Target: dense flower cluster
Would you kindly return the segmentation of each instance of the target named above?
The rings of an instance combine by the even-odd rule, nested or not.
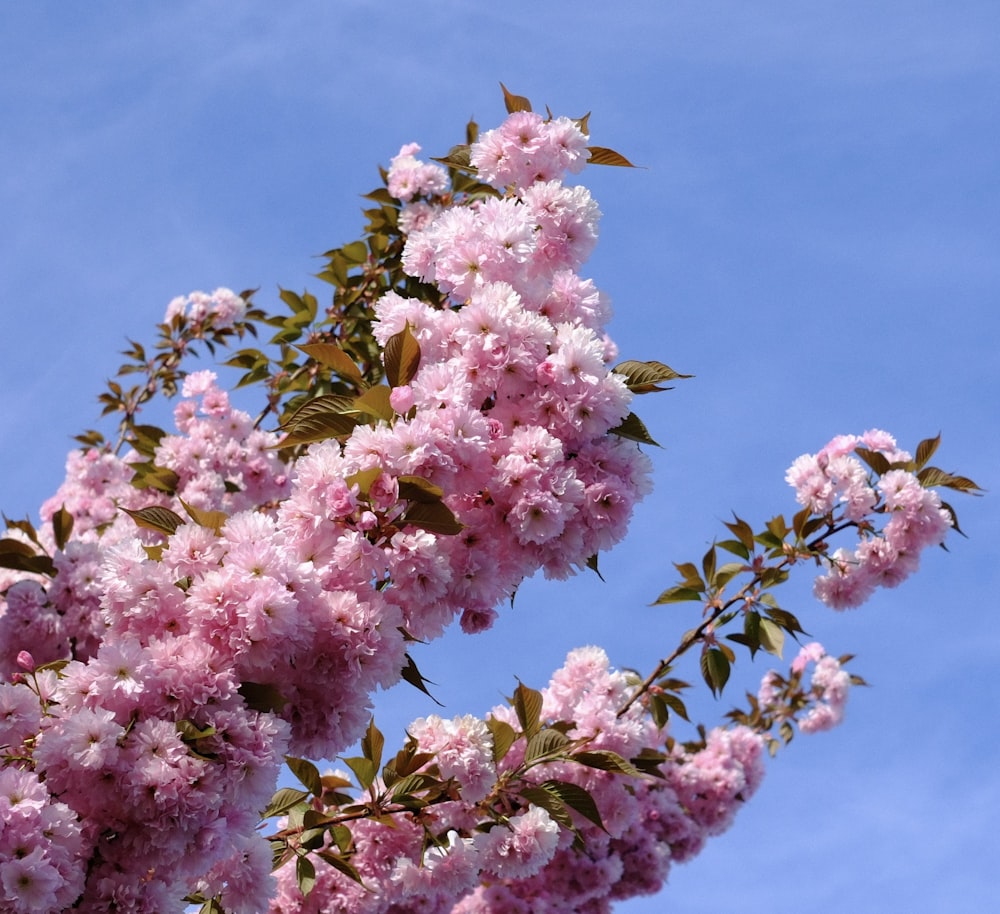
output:
[[[852,679],[838,659],[828,655],[820,642],[810,642],[802,647],[791,666],[791,678],[787,680],[772,670],[764,676],[757,696],[760,707],[766,712],[775,714],[780,718],[794,716],[793,711],[804,709],[805,713],[796,720],[803,733],[813,733],[831,729],[842,721]],[[808,683],[803,684],[803,677],[812,664],[812,670]]]
[[[595,288],[575,274],[596,238],[597,211],[585,190],[562,188],[559,170],[548,166],[508,198],[445,209],[435,198],[446,189],[442,169],[417,163],[412,145],[393,160],[389,184],[400,200],[431,199],[431,217],[409,237],[404,259],[410,269],[452,295],[454,308],[438,309],[389,293],[377,307],[380,343],[409,324],[421,348],[421,368],[391,395],[396,417],[311,447],[290,472],[276,457],[277,436],[257,430],[206,371],[187,376],[175,415],[176,433],[163,436],[149,454],[117,456],[93,450],[70,456],[65,484],[41,510],[46,522],[61,513],[73,518],[73,537],[59,550],[50,531],[43,544],[55,555],[55,573],[49,585],[33,574],[12,575],[0,624],[8,676],[0,742],[12,771],[24,769],[50,805],[83,823],[71,855],[77,895],[81,862],[89,859],[81,909],[174,910],[185,892],[199,886],[234,910],[255,910],[268,883],[256,870],[267,863],[253,830],[284,752],[330,757],[346,748],[367,723],[370,692],[399,680],[407,639],[436,637],[457,613],[469,632],[490,625],[497,604],[538,568],[560,578],[622,537],[634,502],[648,489],[648,464],[638,448],[606,433],[627,415],[630,392],[609,367],[615,349],[601,329],[609,311]],[[501,872],[525,875],[541,864],[528,851],[555,828],[540,809],[505,837],[484,835]],[[245,303],[226,289],[173,300],[166,318],[225,327],[244,316]],[[462,532],[432,533],[406,515],[429,487],[441,491]],[[441,851],[399,878],[401,885],[433,881],[454,899],[453,855]],[[582,134],[567,142],[568,124],[536,129],[538,150],[580,147]],[[20,677],[13,658],[29,648],[32,665],[69,658],[62,671]],[[468,796],[483,795],[495,773],[480,733],[478,780]],[[34,909],[58,910],[72,891],[64,886]],[[155,467],[157,487],[135,488],[132,476]],[[176,517],[171,530],[147,518]]]
[[[835,609],[855,608],[865,602],[878,586],[895,587],[918,568],[920,554],[926,547],[941,544],[953,521],[935,491],[923,487],[913,472],[893,466],[910,462],[911,455],[897,447],[895,439],[885,431],[871,430],[860,436],[846,435],[835,438],[815,455],[802,455],[794,461],[785,478],[795,489],[797,500],[815,514],[825,515],[840,507],[843,518],[859,527],[863,534],[856,550],[839,549],[832,554],[830,571],[816,580],[815,596]],[[890,468],[873,482],[870,470],[853,454],[860,446],[883,457]],[[879,530],[875,526],[880,517],[888,518]]]
[[[672,864],[693,858],[709,837],[726,830],[741,805],[752,797],[763,776],[761,737],[745,727],[711,730],[704,748],[690,752],[676,746],[660,766],[660,775],[639,780],[568,759],[525,766],[525,743],[518,741],[497,764],[493,759],[493,741],[485,722],[466,715],[449,721],[434,717],[415,722],[408,730],[424,749],[432,750],[442,775],[454,779],[461,799],[426,809],[420,818],[397,817],[392,823],[368,822],[354,834],[358,849],[352,861],[373,892],[332,868],[320,869],[313,892],[304,897],[290,868],[278,870],[279,891],[270,907],[272,914],[352,912],[359,914],[403,914],[412,910],[436,914],[498,914],[515,911],[567,914],[608,912],[613,900],[658,891]],[[618,715],[631,689],[626,675],[610,668],[606,654],[597,647],[574,649],[541,694],[544,724],[573,721],[566,735],[594,752],[629,758],[662,743],[662,735],[639,707]],[[513,794],[555,781],[582,789],[592,798],[603,826],[574,814],[574,825],[583,840],[584,851],[573,846],[573,832],[559,829],[547,811],[523,800],[509,804],[501,821],[485,815],[483,802],[491,785],[505,781],[518,785]],[[519,726],[514,709],[505,705],[492,710],[491,720]],[[428,835],[436,841],[427,849]]]
[[[468,633],[491,626],[498,606],[539,569],[549,577],[565,578],[624,536],[634,505],[649,489],[649,463],[634,442],[614,433],[628,420],[631,393],[627,377],[612,370],[617,349],[604,331],[611,313],[606,298],[578,272],[596,242],[599,210],[585,188],[563,184],[566,172],[579,172],[589,157],[580,123],[519,111],[469,149],[469,159],[486,185],[464,196],[451,193],[448,172],[418,160],[415,143],[402,148],[387,173],[388,191],[397,202],[408,275],[437,288],[431,302],[389,291],[375,304],[374,340],[387,351],[402,338],[419,350],[404,378],[383,392],[384,408],[357,420],[363,396],[331,398],[350,403],[350,430],[316,441],[292,458],[288,438],[264,431],[235,407],[209,370],[186,375],[174,414],[175,432],[154,434],[130,423],[144,395],[112,398],[136,447],[121,457],[104,448],[72,453],[64,485],[41,507],[42,530],[13,525],[0,575],[0,912],[182,912],[187,898],[217,898],[227,913],[605,914],[615,899],[658,890],[672,864],[696,854],[709,836],[721,833],[761,782],[761,735],[744,725],[710,731],[699,745],[680,746],[658,726],[626,675],[613,670],[599,648],[576,649],[541,694],[531,726],[522,709],[498,707],[486,718],[416,720],[408,733],[436,796],[366,817],[354,807],[339,833],[336,805],[324,806],[324,788],[309,788],[316,834],[286,845],[300,860],[270,876],[271,850],[257,828],[286,755],[334,758],[366,732],[372,693],[395,684],[408,668],[407,644],[437,637],[457,618]],[[878,583],[893,585],[915,567],[920,548],[942,540],[949,516],[907,469],[892,468],[872,484],[854,453],[860,445],[894,465],[909,459],[884,432],[837,440],[788,471],[799,498],[816,516],[843,509],[843,518],[863,531],[855,553],[838,553],[816,592],[835,606],[858,605]],[[170,302],[165,325],[169,356],[145,393],[172,389],[183,375],[176,364],[192,340],[241,335],[249,309],[240,296],[221,288]],[[835,724],[842,712],[847,685],[838,663],[811,645],[793,667],[815,662],[803,731]],[[659,769],[651,776],[631,767],[640,756]],[[387,787],[372,765],[372,797]],[[329,864],[316,867],[305,858],[314,851]],[[314,828],[285,823],[299,837]]]

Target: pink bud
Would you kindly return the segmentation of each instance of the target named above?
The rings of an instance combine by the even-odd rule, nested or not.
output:
[[[35,662],[30,652],[23,650],[18,653],[16,660],[19,666],[24,670],[28,672],[33,672],[35,668]]]

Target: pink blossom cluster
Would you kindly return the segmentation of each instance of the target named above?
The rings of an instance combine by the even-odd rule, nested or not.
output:
[[[38,906],[3,908],[7,910],[105,912],[109,910],[144,912],[180,911],[181,900],[199,881],[230,898],[228,910],[249,913],[258,910],[269,892],[266,864],[261,868],[257,815],[271,795],[287,739],[286,727],[272,716],[248,710],[237,691],[238,682],[207,648],[166,636],[145,646],[130,638],[106,640],[90,662],[71,661],[58,676],[51,670],[34,670],[1,688],[0,746],[8,764],[0,771],[0,785],[15,785],[0,800],[13,806],[0,842],[0,875],[9,873]],[[17,834],[18,816],[30,811],[36,834],[33,844]],[[248,858],[254,860],[252,888],[239,885]],[[33,658],[23,652],[20,665],[33,668]],[[17,791],[31,803],[12,799]]]
[[[388,171],[387,186],[389,193],[398,200],[408,203],[416,196],[441,196],[450,188],[447,172],[439,165],[419,161],[414,155],[422,149],[418,143],[411,143],[403,146],[396,156],[392,158]]]
[[[815,514],[824,515],[840,510],[839,518],[859,527],[863,534],[855,550],[839,549],[830,556],[831,569],[815,581],[816,597],[837,610],[860,606],[879,586],[894,587],[918,569],[920,553],[929,546],[941,544],[953,521],[935,491],[923,487],[914,473],[897,465],[911,461],[911,455],[897,448],[895,439],[885,431],[871,430],[860,436],[838,436],[815,455],[802,455],[792,463],[785,480],[795,488],[797,500]],[[860,446],[883,456],[891,467],[876,478],[853,453]],[[880,530],[876,523],[885,518]]]
[[[8,575],[6,595],[0,599],[0,641],[6,648],[0,656],[0,673],[9,676],[15,671],[14,658],[19,649],[29,648],[39,664],[70,656],[83,661],[93,655],[107,632],[108,591],[102,586],[102,567],[110,561],[112,589],[128,583],[133,615],[146,611],[154,629],[168,626],[169,611],[158,620],[160,593],[145,582],[147,571],[128,581],[113,576],[132,572],[110,558],[112,547],[123,542],[145,559],[139,545],[156,540],[148,531],[137,531],[135,521],[121,509],[137,510],[157,506],[170,507],[185,517],[181,502],[200,509],[230,512],[275,504],[290,491],[288,473],[273,448],[279,436],[255,429],[249,414],[231,406],[228,394],[217,387],[212,371],[189,374],[183,385],[184,398],[173,411],[178,433],[164,436],[154,454],[156,464],[177,474],[177,498],[132,486],[133,464],[142,459],[132,451],[121,457],[94,449],[71,452],[67,460],[65,482],[40,508],[41,520],[49,522],[61,508],[73,518],[72,539],[58,551],[48,524],[41,530],[42,543],[53,552],[56,574],[46,589],[38,576]],[[160,579],[166,607],[176,604],[182,596],[168,576],[176,570],[163,568],[147,572]],[[190,549],[208,548],[212,539],[207,530],[192,534],[189,527],[180,534]],[[218,552],[209,555],[210,560],[218,561]],[[184,565],[175,571],[183,577]]]
[[[550,170],[514,198],[440,209],[410,240],[406,260],[453,297],[454,306],[440,310],[390,294],[378,306],[380,342],[409,324],[419,340],[422,364],[410,383],[391,392],[396,418],[311,447],[290,470],[276,457],[276,436],[259,432],[205,371],[188,375],[175,416],[176,432],[160,439],[150,462],[176,482],[174,494],[131,486],[140,455],[72,455],[66,482],[41,512],[48,522],[63,508],[74,520],[72,539],[60,550],[47,526],[43,541],[55,557],[55,579],[15,574],[0,616],[7,674],[0,746],[6,770],[30,772],[53,809],[73,811],[80,829],[65,876],[86,869],[79,910],[178,911],[187,892],[221,893],[227,912],[261,910],[270,855],[253,827],[273,788],[283,753],[332,757],[358,737],[367,723],[371,691],[399,681],[408,639],[436,637],[457,614],[469,632],[485,628],[522,579],[540,569],[561,578],[622,537],[634,502],[648,489],[648,462],[635,446],[607,433],[628,413],[629,391],[610,369],[615,347],[602,333],[609,309],[593,285],[575,274],[596,238],[597,210],[584,188],[565,189]],[[537,870],[555,847],[556,827],[542,810],[525,810],[508,831],[481,835],[472,851],[500,876],[519,878]],[[448,838],[443,814],[441,848],[392,860],[402,898],[419,886],[451,904],[485,869],[457,866],[468,838]],[[480,727],[454,725],[456,745],[439,745],[442,762],[475,798],[495,773]],[[244,313],[239,297],[220,290],[172,301],[167,315],[227,327]],[[435,533],[410,517],[431,485],[462,526],[458,534]],[[412,146],[394,163],[397,177],[409,169],[413,194],[433,195],[439,188],[434,170],[410,162]],[[132,513],[165,508],[183,523],[170,535],[137,528]],[[31,665],[68,659],[61,671],[18,672],[14,657],[32,649]],[[42,852],[30,857],[39,886],[47,881]],[[467,244],[477,249],[484,275],[468,268]],[[224,515],[202,523],[187,509]]]
[[[65,804],[53,800],[45,786],[33,772],[12,767],[0,768],[0,909],[11,914],[55,914],[68,908],[81,893],[84,883],[84,859],[81,853],[84,841],[75,813]],[[8,693],[0,696],[0,706],[7,716],[19,717],[30,716],[31,708],[25,708],[25,715],[17,715],[4,700],[14,697]],[[26,693],[37,718],[38,704],[28,691],[20,688],[19,693]],[[13,690],[12,686],[0,684],[0,690]]]
[[[564,117],[545,120],[536,112],[517,112],[508,117],[502,125],[483,134],[471,151],[471,164],[476,167],[480,179],[499,189],[512,185],[523,187],[535,183],[558,179],[567,171],[574,173],[581,171],[588,159],[587,140],[578,123]]]
[[[304,898],[289,867],[278,871],[279,892],[270,905],[271,914],[331,914],[340,910],[359,914],[496,914],[514,912],[565,914],[609,912],[612,901],[659,890],[672,863],[691,859],[709,837],[725,830],[742,804],[752,796],[763,776],[761,739],[744,726],[710,731],[704,749],[688,752],[676,747],[660,767],[663,776],[637,779],[575,761],[546,761],[523,770],[526,742],[518,739],[498,765],[493,762],[492,738],[484,722],[468,716],[446,721],[434,716],[415,722],[409,731],[423,749],[433,750],[442,775],[456,779],[461,799],[423,809],[420,821],[397,815],[393,824],[370,822],[355,830],[356,854],[351,858],[365,882],[378,891],[367,890],[331,867],[318,868],[316,888]],[[594,751],[614,752],[625,759],[662,744],[662,736],[638,705],[618,716],[631,688],[626,675],[610,668],[606,654],[597,647],[575,649],[542,692],[542,726],[572,720],[567,736]],[[523,788],[554,779],[583,788],[593,797],[605,829],[574,812],[574,823],[584,840],[584,850],[573,849],[573,833],[559,829],[547,812],[527,802],[506,806],[502,822],[483,815],[484,786],[515,775]],[[490,716],[519,730],[517,715],[509,705],[493,709]],[[427,849],[427,833],[437,841]]]
[[[231,327],[246,314],[247,306],[245,301],[228,288],[219,288],[210,293],[195,291],[186,296],[178,296],[169,303],[165,315],[165,322],[170,323],[174,318],[181,317],[198,324],[207,322],[215,329],[222,329]]]
[[[812,671],[807,684],[799,689],[808,709],[804,715],[796,718],[800,730],[804,733],[813,733],[831,729],[842,721],[852,679],[838,659],[828,655],[820,643],[812,642],[803,646],[791,666],[792,672],[800,681],[811,664]],[[787,684],[772,671],[763,677],[757,697],[761,707],[769,713],[779,712],[779,716],[787,716],[788,703],[787,696],[782,693]]]

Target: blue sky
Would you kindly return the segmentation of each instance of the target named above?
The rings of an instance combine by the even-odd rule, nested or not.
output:
[[[447,637],[417,658],[450,713],[484,712],[519,678],[540,685],[573,645],[602,643],[616,663],[647,670],[693,622],[682,608],[647,606],[672,580],[670,562],[699,557],[733,510],[757,523],[795,505],[782,479],[788,462],[839,433],[886,427],[906,446],[941,431],[940,464],[997,491],[1000,295],[1000,7],[992,2],[627,2],[615,7],[564,2],[484,4],[421,0],[399,5],[352,2],[0,5],[0,213],[0,331],[6,344],[0,364],[0,505],[11,518],[34,512],[59,483],[71,435],[97,422],[96,398],[127,337],[148,340],[169,299],[196,289],[261,287],[261,301],[275,302],[277,285],[318,290],[315,255],[357,236],[361,199],[401,144],[415,140],[435,155],[461,139],[469,115],[488,128],[504,116],[498,82],[572,117],[591,111],[592,142],[625,152],[642,170],[590,169],[583,174],[605,213],[589,273],[616,304],[612,330],[624,357],[663,360],[698,377],[636,406],[655,437],[656,493],[641,507],[629,540],[601,562],[605,585],[589,575],[565,584],[529,583],[494,631],[477,639]],[[1000,810],[998,551],[1000,516],[993,495],[955,501],[968,538],[927,557],[921,575],[854,613],[837,615],[813,603],[808,579],[788,588],[784,603],[830,651],[857,653],[855,668],[875,685],[854,695],[841,730],[795,741],[772,765],[765,785],[728,834],[674,873],[664,896],[620,905],[621,912],[935,911],[987,910],[995,899],[994,823]],[[435,709],[411,689],[380,701],[378,719],[388,733]],[[701,704],[705,720],[715,721],[766,668],[758,661],[720,702]]]

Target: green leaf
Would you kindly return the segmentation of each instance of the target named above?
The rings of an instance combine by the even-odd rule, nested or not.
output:
[[[652,605],[658,605],[690,601],[702,601],[702,591],[694,589],[682,584],[670,588],[662,592]]]
[[[360,757],[346,757],[342,759],[355,775],[361,788],[365,790],[371,787],[378,772],[378,768],[371,759]]]
[[[367,247],[363,241],[356,241],[343,246],[340,250],[345,259],[350,263],[357,265],[364,264],[368,258],[368,251]],[[381,202],[393,202],[392,201],[378,201]]]
[[[249,709],[265,713],[274,713],[278,712],[287,704],[287,700],[274,685],[244,681],[239,687],[238,691]]]
[[[513,696],[512,703],[516,713],[523,732],[529,738],[540,730],[540,717],[543,700],[540,692],[519,682],[518,686]]]
[[[541,785],[542,789],[558,798],[569,807],[582,815],[602,830],[606,830],[596,804],[591,794],[584,788],[572,783],[553,779],[545,782]]]
[[[704,581],[711,582],[715,575],[716,563],[716,557],[715,546],[714,543],[707,551],[703,557],[702,562],[702,568],[704,575]]]
[[[529,764],[544,758],[548,758],[556,754],[571,741],[561,732],[548,728],[544,728],[531,736],[526,747],[524,761]]]
[[[725,563],[725,564],[718,568],[710,584],[719,591],[735,577],[742,572],[745,567],[742,563],[730,563]],[[735,544],[742,548],[742,544],[737,543]]]
[[[450,509],[442,502],[411,502],[404,513],[396,522],[401,526],[414,526],[432,533],[443,535],[454,535],[464,530],[464,525],[460,523]]]
[[[352,880],[360,885],[364,885],[361,877],[357,870],[346,860],[338,855],[327,849],[316,850],[316,855]]]
[[[412,773],[395,782],[391,791],[393,798],[398,801],[402,798],[428,788],[440,786],[443,782],[438,778],[426,773]]]
[[[784,642],[785,635],[783,629],[773,621],[767,618],[760,620],[760,644],[767,652],[781,658]]]
[[[753,552],[755,547],[755,539],[752,529],[748,523],[734,514],[734,523],[725,522],[725,526],[731,531],[749,552]]]
[[[383,749],[385,741],[383,735],[374,724],[374,716],[370,720],[365,736],[361,739],[361,747],[365,757],[371,760],[377,768],[381,766]]]
[[[211,530],[217,535],[221,535],[222,529],[229,517],[224,511],[211,511],[199,509],[187,503],[181,499],[180,502],[185,511],[189,516],[197,525]]]
[[[651,436],[644,424],[634,413],[630,413],[618,426],[609,430],[609,434],[614,434],[626,439],[658,447],[661,447]]]
[[[542,786],[529,786],[520,789],[520,796],[529,802],[545,810],[559,824],[568,829],[576,831],[573,820],[566,803],[557,795]]]
[[[585,563],[586,567],[594,572],[603,583],[604,579],[598,567],[598,554],[596,553],[588,557]]]
[[[274,794],[269,804],[261,814],[262,818],[268,818],[283,815],[296,806],[305,802],[311,794],[294,788],[280,788]]]
[[[505,106],[508,114],[512,114],[516,112],[529,112],[532,110],[530,102],[526,97],[511,93],[502,82],[500,84],[503,94]]]
[[[365,383],[358,367],[350,356],[335,343],[322,342],[301,345],[298,348],[312,359],[350,381],[359,387],[364,387]]]
[[[384,349],[383,357],[388,383],[393,388],[409,384],[416,373],[419,366],[421,355],[419,345],[408,324],[402,331],[395,334],[387,340]]]
[[[409,475],[397,476],[397,484],[400,498],[412,502],[425,503],[429,504],[439,502],[444,494],[441,488],[421,477]]]
[[[700,664],[703,677],[706,683],[715,695],[720,695],[730,675],[730,662],[721,648],[710,648],[702,653]]]
[[[315,884],[316,879],[315,868],[311,860],[306,856],[299,856],[296,861],[296,876],[299,889],[303,896],[308,896]]]
[[[173,535],[180,526],[184,525],[185,521],[178,515],[170,509],[159,506],[152,506],[135,510],[119,508],[131,517],[140,528],[152,530],[169,536]]]
[[[619,754],[609,750],[589,750],[575,753],[571,756],[572,760],[599,770],[611,771],[633,777],[637,777],[642,774],[637,768]]]
[[[276,448],[284,448],[323,441],[332,438],[348,437],[359,424],[355,418],[339,412],[320,412],[313,410],[301,419],[293,418],[288,425],[286,435],[277,443]]]
[[[432,699],[439,706],[443,706],[429,691],[426,687],[425,683],[436,684],[431,681],[424,678],[410,655],[406,652],[405,657],[407,662],[400,674],[402,679],[415,687]]]
[[[917,478],[923,487],[944,486],[959,491],[975,494],[981,494],[984,490],[969,478],[948,473],[935,467],[926,467],[917,473]]]
[[[517,737],[516,731],[507,723],[489,716],[486,720],[486,726],[490,730],[493,740],[493,759],[496,764],[504,758]]]
[[[719,540],[716,545],[725,550],[746,560],[750,558],[750,551],[740,540]]]
[[[174,471],[164,467],[160,467],[150,461],[142,463],[134,463],[129,465],[134,473],[130,484],[137,489],[150,488],[171,495],[175,494],[179,481],[179,477]]]
[[[662,391],[671,389],[657,386],[660,382],[676,379],[690,378],[694,376],[678,373],[668,366],[658,361],[645,361],[627,360],[612,368],[612,372],[625,376],[626,385],[632,392],[638,394]]]
[[[635,166],[625,156],[609,148],[598,146],[588,146],[589,155],[588,164],[617,166],[634,168]]]
[[[48,555],[36,553],[31,546],[21,541],[10,538],[0,539],[0,566],[9,569],[52,576],[56,573],[53,561]]]
[[[873,470],[876,474],[881,475],[885,474],[891,467],[890,463],[883,453],[856,446],[854,453]]]
[[[384,385],[378,385],[370,388],[354,400],[352,410],[372,417],[377,420],[381,419],[391,423],[395,413],[390,401],[390,388]]]
[[[315,796],[319,797],[324,792],[320,774],[316,766],[310,761],[285,755],[285,761],[289,768],[298,780]]]
[[[926,438],[917,445],[917,452],[916,461],[918,470],[922,470],[927,463],[931,458],[941,442],[941,435],[939,432],[936,438]]]

